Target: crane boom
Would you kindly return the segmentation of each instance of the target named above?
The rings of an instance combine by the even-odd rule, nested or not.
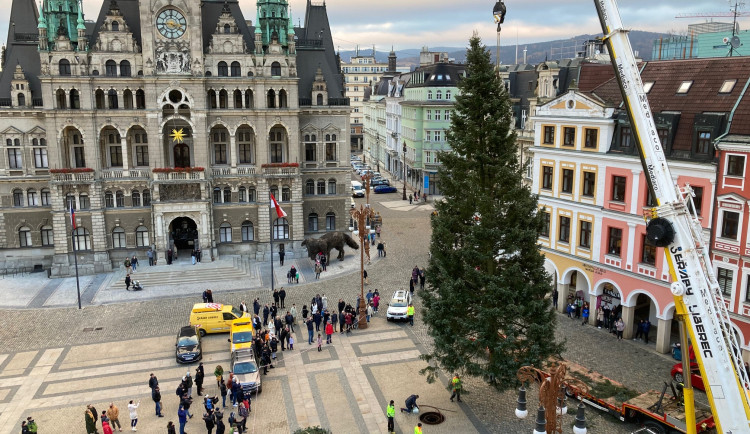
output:
[[[664,249],[673,283],[671,287],[678,313],[684,313],[690,336],[718,430],[722,433],[750,433],[750,409],[746,387],[750,384],[742,363],[728,313],[711,265],[708,250],[704,242],[700,225],[686,205],[691,190],[681,190],[672,178],[655,124],[652,113],[626,31],[623,27],[616,0],[594,0],[620,88],[633,127],[648,185],[658,204],[647,229],[649,239]]]

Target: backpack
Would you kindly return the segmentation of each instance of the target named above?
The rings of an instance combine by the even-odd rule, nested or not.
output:
[[[178,397],[182,397],[183,393],[182,394],[183,390],[181,386],[180,388],[179,385],[176,390],[176,394]]]
[[[235,417],[235,413],[233,412],[231,412],[229,416],[228,421],[230,425],[235,423],[236,419]]]

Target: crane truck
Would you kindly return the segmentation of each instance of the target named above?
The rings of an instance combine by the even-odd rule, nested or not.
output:
[[[686,332],[695,349],[695,355],[704,383],[717,431],[726,434],[739,434],[750,433],[750,409],[748,397],[749,379],[743,365],[736,337],[732,330],[729,315],[710,261],[708,246],[703,237],[699,221],[689,205],[692,201],[692,191],[689,186],[681,187],[675,184],[670,172],[635,58],[615,0],[594,0],[615,73],[633,129],[648,186],[657,205],[647,217],[647,238],[653,244],[664,249],[672,282],[670,287],[676,306],[676,314],[682,317],[684,341]],[[685,407],[687,415],[694,414],[692,388],[686,383],[685,392]]]

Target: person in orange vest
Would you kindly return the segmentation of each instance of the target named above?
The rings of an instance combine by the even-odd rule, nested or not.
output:
[[[461,380],[458,374],[456,373],[451,381],[452,390],[453,392],[450,398],[450,401],[453,402],[454,397],[457,397],[458,402],[462,402],[461,399]]]
[[[422,425],[421,423],[418,423],[416,427],[414,429],[414,434],[423,434]]]

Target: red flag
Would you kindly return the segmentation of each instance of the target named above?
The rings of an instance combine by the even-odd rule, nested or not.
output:
[[[72,203],[71,202],[70,210],[71,224],[73,229],[76,229],[75,213],[75,209]]]
[[[287,215],[280,206],[277,201],[273,195],[274,194],[270,194],[271,200],[271,207],[276,209],[277,217],[278,218],[286,217]]]

